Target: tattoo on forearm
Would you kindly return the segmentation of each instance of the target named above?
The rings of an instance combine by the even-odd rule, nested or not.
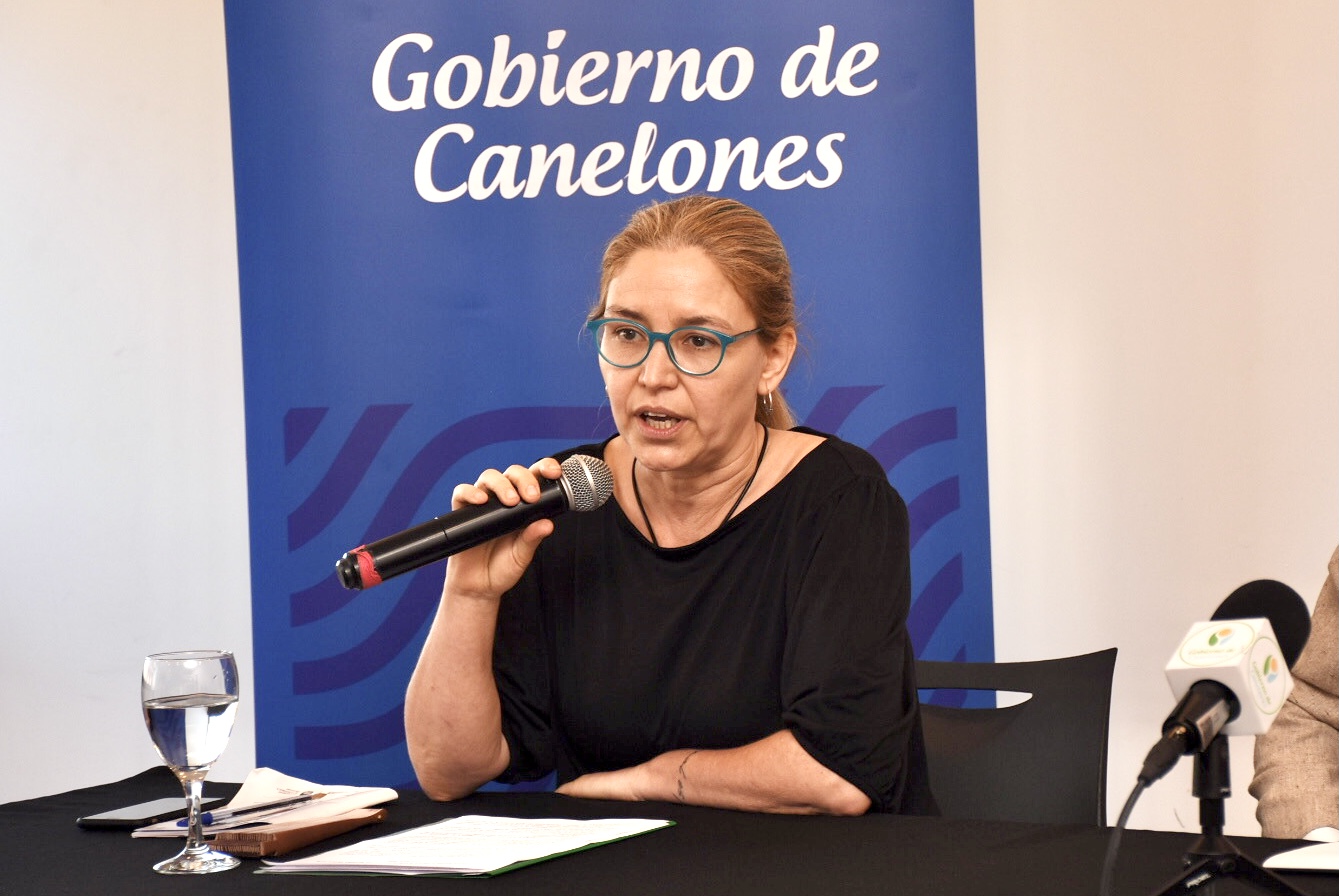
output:
[[[686,802],[685,790],[686,776],[685,769],[689,760],[699,750],[691,750],[684,758],[681,762],[677,774],[677,791],[676,795],[677,799],[680,803]]]

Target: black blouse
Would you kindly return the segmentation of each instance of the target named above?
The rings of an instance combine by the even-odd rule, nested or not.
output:
[[[789,728],[807,753],[868,795],[876,812],[932,813],[915,687],[913,650],[905,624],[911,600],[906,506],[868,452],[829,436],[782,480],[706,539],[672,550],[655,547],[638,532],[614,499],[595,511],[563,514],[520,583],[504,598],[495,650],[495,668],[512,762],[501,781],[535,780],[555,770],[560,784],[586,773],[630,767],[674,748],[734,748]],[[603,444],[563,453],[603,456]]]

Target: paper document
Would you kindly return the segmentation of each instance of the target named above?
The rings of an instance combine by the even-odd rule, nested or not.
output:
[[[399,796],[392,788],[317,784],[288,776],[268,768],[257,768],[250,773],[235,796],[226,805],[214,810],[221,815],[305,793],[321,794],[316,798],[295,805],[259,813],[243,813],[225,821],[203,826],[207,838],[225,830],[270,824],[308,822],[315,824],[339,817],[351,812],[393,801]],[[137,829],[131,833],[135,837],[186,837],[187,829],[174,820]]]
[[[1339,872],[1339,843],[1328,842],[1302,847],[1272,855],[1263,862],[1266,869],[1299,871],[1318,871]]]
[[[324,873],[473,876],[491,875],[669,826],[671,821],[647,819],[602,819],[596,820],[534,819],[473,815],[453,818],[293,861],[268,863],[260,871],[270,873]]]

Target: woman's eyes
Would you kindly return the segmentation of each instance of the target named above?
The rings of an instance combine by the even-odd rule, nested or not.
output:
[[[718,340],[710,334],[700,331],[690,331],[685,333],[681,334],[681,343],[687,347],[695,350],[712,349],[717,348],[720,344]]]

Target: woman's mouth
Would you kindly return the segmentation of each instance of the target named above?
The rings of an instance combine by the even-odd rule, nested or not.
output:
[[[647,427],[656,431],[668,431],[681,421],[681,418],[659,413],[649,412],[644,412],[638,415]]]

